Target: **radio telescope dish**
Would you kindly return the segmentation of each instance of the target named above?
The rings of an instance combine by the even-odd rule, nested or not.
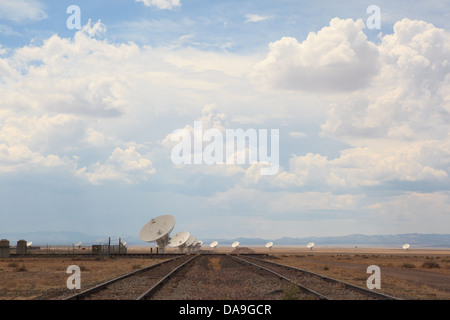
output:
[[[81,247],[82,242],[80,241],[78,242],[73,246],[77,247]]]
[[[271,249],[273,245],[273,242],[270,242],[266,243],[265,247]]]
[[[203,241],[200,240],[196,240],[196,243],[195,241],[194,246],[198,247],[202,246],[203,242]]]
[[[311,250],[312,250],[313,246],[314,248],[314,244],[315,243],[311,242],[307,244],[307,248]]]
[[[198,239],[194,236],[192,235],[191,234],[186,242],[186,246],[189,253],[192,249],[197,240]]]
[[[194,238],[196,237],[190,234],[186,242],[186,246],[190,246],[198,239]]]
[[[152,219],[144,225],[140,231],[139,236],[140,240],[146,242],[156,242],[157,247],[164,251],[169,241],[169,234],[173,229],[175,225],[175,218],[170,215],[162,215]]]
[[[218,244],[218,242],[217,241],[213,241],[210,245],[211,249],[212,247],[214,251],[215,250]]]
[[[32,241],[28,241],[30,242],[27,242],[27,247],[30,247],[32,245]]]
[[[239,242],[238,241],[234,241],[236,242],[233,242],[232,246],[233,248],[237,248],[239,246]]]
[[[410,248],[410,245],[409,244],[405,244],[401,247],[405,250],[406,250]]]
[[[181,252],[186,248],[186,243],[190,236],[190,233],[186,231],[181,231],[183,232],[178,232],[175,236],[170,239],[168,245],[170,247],[178,247]]]
[[[196,251],[200,250],[201,245],[202,247],[203,241],[199,240],[195,240],[197,241],[193,244],[193,249]]]
[[[128,241],[123,241],[122,244],[124,246],[126,246],[127,242]]]

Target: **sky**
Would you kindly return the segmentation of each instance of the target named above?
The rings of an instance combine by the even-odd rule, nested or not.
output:
[[[71,230],[91,234],[136,236],[148,220],[167,213],[177,219],[173,232],[188,231],[199,239],[210,238],[259,237],[269,239],[284,237],[332,236],[355,234],[449,233],[450,217],[450,8],[445,1],[302,1],[110,0],[84,1],[0,0],[0,233]],[[180,140],[173,140],[177,129],[194,134],[194,122],[202,123],[202,130],[224,134],[229,130],[279,132],[279,144],[268,149],[279,154],[279,166],[275,174],[261,175],[263,163],[174,163],[173,152]],[[367,8],[372,4],[380,8],[380,16]],[[262,149],[263,145],[252,146],[248,142],[248,151]]]

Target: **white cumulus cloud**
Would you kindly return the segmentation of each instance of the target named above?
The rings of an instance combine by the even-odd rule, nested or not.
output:
[[[266,16],[263,16],[255,14],[246,14],[244,17],[246,18],[245,22],[258,22],[266,20],[270,17]]]
[[[330,22],[330,26],[310,35],[301,44],[292,38],[284,38],[272,44],[267,58],[256,66],[254,75],[258,75],[268,85],[285,89],[308,90],[320,89],[313,86],[321,84],[323,91],[345,92],[345,95],[331,95],[327,97],[330,104],[322,129],[321,135],[346,142],[350,146],[340,151],[339,156],[332,158],[316,153],[308,153],[292,156],[289,162],[289,168],[280,172],[275,179],[254,179],[250,172],[246,173],[247,183],[265,182],[284,187],[301,186],[324,186],[336,188],[357,188],[367,186],[378,186],[388,183],[430,181],[441,183],[449,180],[450,166],[449,104],[450,80],[450,33],[423,21],[404,19],[394,24],[394,33],[383,36],[378,44],[370,43],[362,33],[362,23],[348,19],[344,20],[335,18]],[[367,79],[364,72],[368,70],[374,71]],[[358,79],[359,84],[353,85],[352,79]],[[344,83],[342,88],[335,85],[339,82]],[[341,80],[334,77],[338,73]]]
[[[108,181],[124,181],[127,183],[134,183],[141,180],[147,180],[150,175],[154,174],[156,170],[153,168],[151,160],[143,156],[137,151],[135,146],[131,146],[125,149],[118,147],[115,149],[105,163],[98,162],[92,165],[89,169],[85,168],[79,169],[78,173],[87,177],[90,182],[94,184],[99,184]]]
[[[25,20],[31,20],[38,21],[47,18],[47,15],[42,4],[36,0],[0,0],[0,19],[3,19],[17,22],[21,22]]]
[[[182,6],[181,5],[180,0],[136,0],[136,2],[141,2],[146,6],[152,6],[156,7],[160,9],[168,9],[170,10],[176,7]]]
[[[311,32],[303,42],[299,43],[294,37],[284,37],[270,44],[269,52],[265,60],[255,66],[252,75],[255,82],[273,88],[307,91],[350,91],[362,88],[368,85],[372,79],[378,72],[378,51],[375,45],[369,41],[363,31],[364,27],[362,20],[353,21],[352,19],[343,20],[338,18],[331,19],[330,25],[317,32]]]

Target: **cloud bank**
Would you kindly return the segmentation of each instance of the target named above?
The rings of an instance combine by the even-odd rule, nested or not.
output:
[[[311,32],[303,42],[299,43],[295,38],[285,37],[270,44],[269,52],[266,59],[255,66],[252,76],[255,81],[268,86],[282,89],[320,92],[339,91],[353,91],[367,86],[378,71],[378,51],[374,43],[369,42],[363,31],[364,25],[363,20],[354,21],[350,19],[343,20],[335,17],[327,27],[322,28],[318,33]]]
[[[182,45],[163,47],[139,46],[132,42],[122,43],[111,42],[106,36],[106,26],[100,22],[87,24],[70,38],[53,35],[42,42],[21,47],[13,51],[0,48],[0,174],[7,176],[45,172],[96,188],[115,185],[133,185],[138,190],[157,190],[154,201],[184,212],[187,203],[204,214],[217,214],[216,223],[235,218],[233,225],[244,225],[237,233],[246,231],[250,221],[257,220],[257,226],[268,233],[274,226],[282,235],[287,222],[293,235],[299,227],[321,229],[324,221],[330,222],[327,231],[355,223],[366,226],[377,225],[385,231],[401,232],[406,220],[411,227],[423,225],[424,230],[444,230],[450,204],[450,136],[448,128],[450,121],[450,33],[424,21],[404,19],[395,23],[392,34],[381,35],[375,43],[367,40],[362,20],[333,18],[329,24],[302,40],[284,36],[270,44],[265,54],[244,55],[211,51]],[[280,146],[284,160],[278,175],[262,177],[257,164],[244,166],[234,165],[176,166],[170,161],[171,132],[179,127],[191,130],[195,120],[201,120],[204,128],[215,128],[223,132],[227,127],[280,128]],[[146,5],[169,9],[179,6],[179,2],[157,2],[143,1]],[[339,143],[334,153],[316,148],[324,140]],[[161,200],[164,191],[168,200]]]
[[[148,7],[153,6],[158,8],[159,9],[165,9],[170,10],[176,7],[182,6],[181,5],[180,0],[136,0],[136,2],[141,2],[146,6]]]
[[[0,19],[8,20],[16,22],[20,22],[29,20],[33,21],[37,21],[42,20],[48,17],[47,13],[44,11],[44,7],[39,1],[35,0],[17,0],[13,1],[5,0],[0,0]]]

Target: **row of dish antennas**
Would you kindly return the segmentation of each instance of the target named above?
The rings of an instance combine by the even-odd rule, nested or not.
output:
[[[270,241],[266,243],[265,247],[269,249],[269,250],[273,247],[274,243],[271,241]],[[233,249],[234,248],[237,248],[239,246],[239,242],[237,241],[236,241],[231,245]],[[314,246],[314,244],[315,243],[311,242],[307,244],[307,248],[311,250]],[[215,249],[215,247],[219,244],[217,243],[219,242],[215,241],[211,243],[210,246]]]
[[[305,246],[309,249],[312,250],[315,244],[313,243],[315,242],[310,242]],[[271,249],[273,245],[273,242],[269,242],[264,246],[267,248]],[[405,244],[401,247],[405,250],[408,250],[410,248],[410,244]],[[236,247],[240,244],[237,242],[236,242],[231,246]]]
[[[179,232],[172,237],[169,236],[175,225],[175,218],[170,215],[163,215],[153,218],[142,227],[139,234],[140,240],[144,242],[156,242],[157,247],[161,252],[165,252],[166,247],[178,248],[182,252],[193,252],[198,251],[203,244],[203,242],[192,235],[187,231],[183,231]],[[213,241],[210,246],[214,251],[218,244],[218,241]],[[236,241],[232,244],[232,248],[238,248],[240,242]],[[273,242],[268,242],[265,246],[266,248],[271,249],[273,245]],[[313,249],[314,243],[310,242],[307,246],[309,249]]]
[[[311,242],[307,244],[306,247],[311,250],[313,249],[314,245],[314,244],[315,243]],[[266,248],[271,249],[273,246],[273,242],[268,242],[265,246]]]
[[[182,252],[186,252],[188,253],[198,251],[203,244],[204,243],[191,234],[187,231],[183,231],[179,232],[172,237],[169,236],[175,225],[175,218],[170,215],[163,215],[153,218],[142,227],[139,234],[140,240],[146,242],[155,242],[159,252],[164,253],[167,247],[178,248]]]

